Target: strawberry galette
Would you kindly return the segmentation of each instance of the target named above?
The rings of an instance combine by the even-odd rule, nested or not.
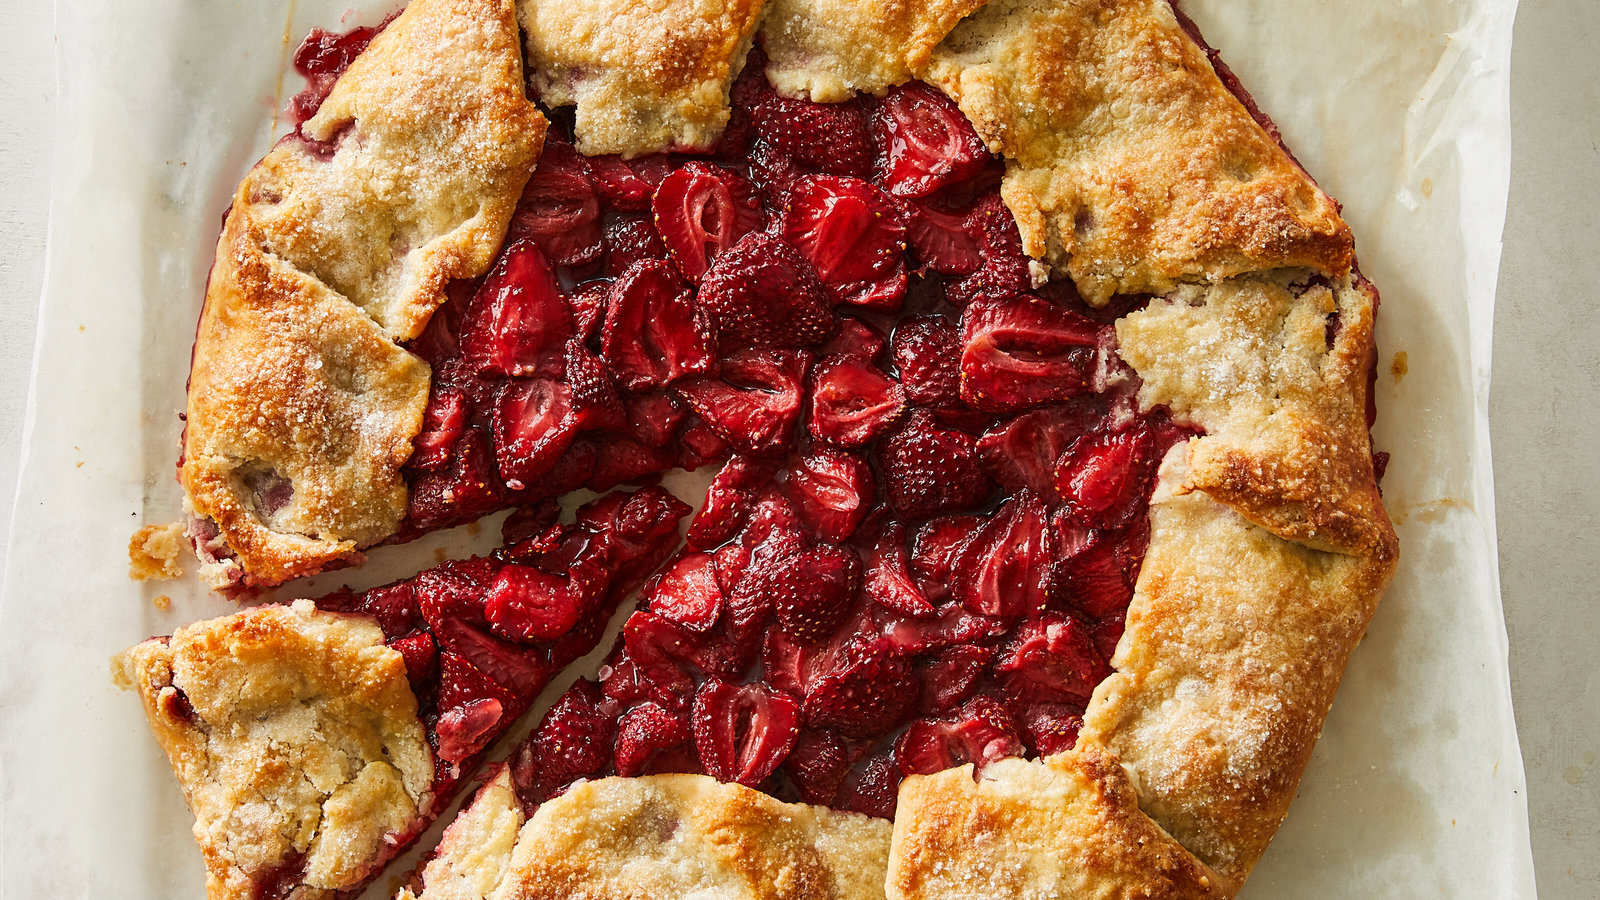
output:
[[[215,898],[351,897],[421,833],[557,672],[594,648],[629,591],[644,586],[601,667],[572,681],[477,792],[400,894],[422,900],[557,897],[1227,897],[1236,893],[1283,818],[1345,665],[1392,571],[1396,553],[1368,431],[1376,291],[1355,271],[1349,230],[1236,81],[1168,0],[945,0],[915,8],[873,0],[415,0],[380,27],[311,35],[295,57],[309,84],[291,105],[296,125],[244,178],[226,217],[196,339],[180,474],[189,502],[189,533],[211,586],[241,599],[305,574],[361,562],[361,550],[512,509],[493,557],[443,563],[385,588],[255,608],[142,643],[118,660],[185,787]],[[709,473],[696,514],[654,482],[675,468]],[[590,501],[563,525],[560,497],[643,484]]]

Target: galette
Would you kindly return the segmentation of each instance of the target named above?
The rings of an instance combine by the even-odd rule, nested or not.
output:
[[[190,805],[213,900],[355,897],[471,786],[473,794],[414,871],[392,873],[400,898],[1227,898],[1237,893],[1283,820],[1345,667],[1395,566],[1397,543],[1377,489],[1386,458],[1371,442],[1376,290],[1358,272],[1349,228],[1232,74],[1170,0],[415,0],[379,25],[309,35],[293,57],[307,84],[290,105],[293,127],[242,179],[223,224],[195,339],[179,467],[189,539],[208,585],[248,606],[137,645],[113,663],[118,682],[136,691]],[[363,561],[363,551],[500,514],[501,548],[365,591],[261,604],[262,591]],[[694,491],[661,486],[674,471],[703,472]]]

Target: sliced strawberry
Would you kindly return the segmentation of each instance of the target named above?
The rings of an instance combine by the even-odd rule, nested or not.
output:
[[[956,404],[960,399],[960,371],[961,340],[955,326],[943,316],[928,315],[909,318],[899,322],[891,337],[891,355],[908,398],[917,405],[942,407]]]
[[[922,201],[906,203],[907,241],[920,261],[933,271],[944,275],[965,276],[975,272],[983,263],[981,238],[972,228],[971,209],[953,208],[934,197]]]
[[[467,424],[471,404],[464,393],[457,389],[436,387],[424,412],[422,427],[414,441],[414,450],[407,465],[425,471],[436,471],[448,464],[453,450]]]
[[[876,179],[893,195],[905,197],[926,196],[944,186],[976,175],[990,161],[987,149],[968,120],[952,102],[936,89],[924,83],[914,82],[893,88],[871,118],[873,133],[881,152],[878,161]]]
[[[954,708],[971,696],[986,673],[995,653],[991,648],[967,644],[957,644],[943,648],[927,661],[924,676],[923,702],[930,711],[943,712]]]
[[[942,719],[923,719],[912,723],[896,742],[894,752],[896,764],[903,775],[930,774],[970,763],[980,768],[999,759],[1020,755],[1023,751],[1022,743],[1008,721],[1002,724],[987,715],[977,713]]]
[[[1030,295],[1004,301],[973,303],[962,312],[961,399],[976,408],[998,412],[1008,412],[1059,401],[1090,391],[1099,330],[1090,320]]]
[[[820,544],[801,552],[793,565],[774,569],[765,582],[771,592],[769,596],[779,629],[801,643],[815,643],[828,637],[845,618],[860,586],[861,568],[859,559],[852,550],[830,544]]]
[[[792,157],[773,146],[771,142],[758,139],[752,144],[748,158],[750,177],[759,190],[767,208],[776,214],[789,207],[791,195],[797,182],[808,174],[806,169]]]
[[[578,680],[552,706],[538,726],[533,737],[522,744],[512,762],[512,773],[519,797],[527,804],[541,803],[577,779],[599,776],[610,766],[615,735],[614,719],[599,708],[602,696],[597,685],[589,680]]]
[[[418,631],[388,642],[388,646],[400,653],[405,661],[408,679],[414,692],[419,692],[431,679],[437,667],[437,645],[428,632]]]
[[[865,461],[851,455],[822,448],[816,448],[796,460],[789,472],[786,489],[802,521],[821,539],[837,543],[848,539],[864,517],[874,498],[874,487],[871,472]]]
[[[647,260],[634,265],[611,284],[603,327],[601,355],[624,388],[634,390],[664,386],[689,375],[710,370],[713,361],[709,328],[682,279],[664,262]]]
[[[1010,619],[1035,614],[1043,610],[1049,595],[1053,557],[1046,509],[1032,492],[1024,491],[1007,501],[963,546],[954,563],[953,593],[966,609],[979,614]]]
[[[656,188],[672,170],[671,158],[661,153],[628,159],[615,155],[590,156],[586,158],[591,179],[600,196],[609,207],[632,212],[648,211]]]
[[[1120,431],[1098,431],[1079,437],[1056,463],[1054,475],[1055,488],[1068,515],[1081,524],[1104,528],[1117,528],[1131,520],[1143,507],[1157,460],[1154,456],[1154,434],[1140,422],[1131,427]]]
[[[681,557],[661,575],[647,595],[647,608],[653,613],[692,631],[703,633],[712,627],[720,615],[723,603],[723,593],[717,582],[712,557],[705,553],[690,553]]]
[[[763,226],[764,218],[754,185],[733,171],[706,162],[691,161],[666,176],[657,187],[651,203],[657,230],[679,270],[692,281],[698,282],[717,255],[729,249],[742,236]]]
[[[695,697],[691,719],[695,745],[701,763],[707,774],[721,781],[756,787],[781,764],[793,748],[799,733],[800,707],[792,697],[758,683],[732,684],[712,678],[702,684]]]
[[[454,281],[447,284],[446,291],[451,298],[432,313],[422,334],[408,346],[411,350],[430,364],[437,371],[460,356],[461,350],[459,339],[463,313],[471,298],[473,292],[468,281]]]
[[[800,410],[801,387],[809,361],[809,353],[792,350],[749,350],[724,358],[717,375],[688,379],[678,386],[679,393],[695,412],[740,452],[760,454],[781,450],[790,443]]]
[[[823,357],[834,355],[849,357],[870,363],[877,361],[887,346],[887,340],[876,327],[856,317],[846,316],[838,318],[838,332],[817,351]]]
[[[576,337],[592,347],[597,347],[602,324],[605,317],[611,282],[603,278],[579,284],[565,299],[573,321]]]
[[[889,753],[880,753],[869,758],[847,774],[837,791],[833,805],[839,809],[887,819],[894,819],[897,803],[897,790],[901,776]]]
[[[949,596],[949,586],[953,580],[955,563],[960,551],[971,539],[983,522],[980,517],[971,515],[956,515],[937,518],[922,525],[915,533],[909,567],[917,581],[936,603]]]
[[[751,549],[742,571],[737,572],[734,586],[727,594],[730,626],[741,632],[752,632],[767,621],[778,595],[805,591],[809,585],[797,571],[802,565],[806,542],[804,536],[792,526],[776,526],[763,538],[755,539],[749,528],[740,540]]]
[[[829,804],[849,770],[850,754],[843,741],[830,731],[808,730],[801,732],[792,750],[781,766],[803,801],[816,804]]]
[[[618,722],[615,752],[615,766],[619,775],[630,777],[661,771],[660,763],[672,756],[671,751],[687,743],[691,736],[689,727],[683,717],[653,702],[646,702],[634,707],[622,715]]]
[[[977,269],[964,277],[947,285],[947,299],[958,306],[981,300],[995,301],[1008,299],[1029,289],[1032,279],[1028,258],[1023,251],[1016,221],[996,192],[981,198],[973,208],[965,227],[968,232],[977,235],[981,263]]]
[[[864,359],[848,356],[831,356],[823,359],[815,368],[812,377],[812,408],[807,427],[813,437],[839,447],[859,447],[871,441],[885,430],[899,417],[905,406],[905,392],[902,386]]]
[[[1058,587],[1069,604],[1095,618],[1123,617],[1133,596],[1133,585],[1120,560],[1116,541],[1101,540],[1075,556],[1059,565]]]
[[[737,530],[743,526],[756,499],[756,488],[767,481],[772,473],[772,466],[739,455],[729,460],[713,479],[707,489],[704,504],[691,523],[686,536],[686,544],[693,549],[709,549],[731,538]]]
[[[433,632],[436,640],[442,647],[471,662],[473,666],[510,691],[519,712],[547,682],[552,670],[539,654],[523,646],[494,637],[465,621],[452,619],[444,622]],[[508,709],[513,702],[508,700]]]
[[[763,142],[806,168],[841,175],[864,177],[870,173],[873,160],[872,142],[868,132],[868,116],[865,102],[859,99],[833,104],[822,104],[803,99],[790,99],[769,91],[762,93],[752,110],[754,127]]]
[[[485,606],[485,613],[495,632],[510,639],[520,641],[552,641],[571,629],[597,598],[589,592],[584,584],[572,578],[549,574],[531,566],[512,564],[501,569],[489,590]]]
[[[916,701],[917,685],[909,661],[873,644],[840,655],[829,669],[813,677],[803,700],[803,708],[807,723],[814,727],[831,728],[846,735],[866,737],[875,736],[892,728],[910,714]]]
[[[936,426],[927,415],[919,411],[890,436],[880,451],[879,463],[883,473],[888,501],[895,510],[907,518],[923,518],[980,504],[990,493],[992,484],[979,466],[973,439],[964,433]]]
[[[691,415],[683,403],[669,389],[629,395],[625,401],[626,413],[626,429],[641,443],[654,448],[665,448],[680,433],[680,429]]]
[[[1088,629],[1076,619],[1062,616],[1048,616],[1022,624],[994,667],[1002,678],[1008,693],[1019,699],[1032,702],[1059,702],[1086,703],[1096,686],[1111,674],[1111,670],[1093,644]]]
[[[566,530],[554,527],[560,514],[560,505],[552,499],[533,504],[516,507],[501,525],[502,544],[509,548],[531,541],[539,541],[538,550],[546,549],[548,545],[540,539],[547,535],[559,535]]]
[[[588,173],[586,161],[567,143],[552,133],[546,140],[538,165],[526,185],[514,211],[509,233],[516,237],[529,236],[555,265],[572,267],[588,265],[599,260],[604,251],[600,220],[599,200]]]
[[[1071,704],[1042,702],[1027,705],[1019,717],[1024,740],[1036,756],[1043,757],[1070,750],[1074,746],[1083,723],[1082,708]]]
[[[1055,495],[1055,462],[1070,444],[1087,430],[1092,423],[1093,409],[1085,405],[1053,407],[1032,411],[1002,422],[981,436],[977,445],[979,456],[987,472],[1004,487],[1013,492],[1028,489],[1048,498]]]
[[[509,687],[479,668],[468,656],[444,648],[439,657],[439,688],[435,701],[436,708],[441,718],[451,710],[485,699],[493,700],[499,703],[502,711],[516,704]],[[471,748],[460,748],[468,751],[464,754],[448,761],[457,762],[471,754]]]
[[[683,429],[678,442],[677,466],[687,471],[692,471],[727,458],[732,449],[731,445],[707,423],[698,417],[690,417],[687,426]]]
[[[464,314],[460,339],[463,356],[476,370],[501,375],[527,375],[541,377],[560,377],[562,370],[562,349],[575,332],[573,321],[543,254],[536,245],[525,240],[509,243],[497,263],[474,294]]]
[[[438,754],[441,759],[454,763],[464,760],[486,746],[498,730],[505,716],[505,711],[500,699],[485,697],[467,701],[443,710],[434,726],[438,744]]]
[[[604,236],[606,249],[605,274],[618,277],[634,264],[644,260],[667,260],[668,253],[651,220],[644,218],[627,217],[614,219],[605,225]]]
[[[575,339],[568,342],[565,349],[565,381],[570,390],[575,426],[581,430],[616,430],[626,427],[627,417],[620,397],[609,373],[601,362],[580,340]]]
[[[891,521],[879,532],[869,552],[864,585],[867,596],[884,609],[899,615],[913,617],[930,617],[936,614],[935,608],[912,578],[909,570],[904,526],[898,522]]]
[[[502,476],[513,490],[518,490],[551,470],[570,444],[577,430],[578,418],[573,408],[571,388],[561,382],[546,378],[509,380],[501,387],[494,411],[494,431],[497,463]]]
[[[619,484],[634,483],[658,474],[672,465],[674,460],[667,450],[648,446],[630,438],[606,437],[591,442],[594,448],[594,460],[587,486],[594,491],[603,492]]]
[[[905,227],[894,204],[875,187],[857,178],[821,175],[802,178],[793,186],[783,224],[783,238],[811,261],[822,284],[835,301],[884,310],[898,310],[906,290]]]
[[[468,428],[457,443],[448,465],[438,470],[424,472],[412,482],[406,520],[418,530],[431,530],[475,519],[500,505],[503,494],[503,485],[496,471],[489,440],[482,429]]]
[[[751,232],[716,257],[702,279],[696,303],[706,312],[723,348],[732,350],[748,347],[802,347],[822,342],[832,333],[835,324],[830,305],[809,263],[792,247],[766,232]]]

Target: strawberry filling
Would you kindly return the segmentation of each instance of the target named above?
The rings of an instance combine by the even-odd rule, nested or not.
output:
[[[434,389],[408,470],[413,494],[406,537],[508,506],[530,509],[569,490],[652,480],[667,469],[718,466],[681,551],[649,584],[597,678],[577,681],[512,758],[513,781],[529,809],[581,778],[695,771],[790,798],[887,817],[904,776],[1071,747],[1090,693],[1108,671],[1148,536],[1145,515],[1158,460],[1188,433],[1134,403],[1138,379],[1116,358],[1113,315],[1086,307],[1068,284],[1035,287],[1014,220],[999,197],[999,165],[952,102],[922,83],[832,106],[778,97],[764,81],[759,49],[733,89],[734,113],[723,142],[706,154],[582,158],[557,123],[495,267],[479,282],[459,285],[412,348],[434,367]],[[607,539],[578,539],[526,512],[507,523],[511,546],[498,557],[418,576],[418,613],[351,598],[346,606],[378,609],[431,711],[442,761],[470,758],[517,716],[552,673],[593,640],[622,583]],[[1119,315],[1143,301],[1118,297]]]

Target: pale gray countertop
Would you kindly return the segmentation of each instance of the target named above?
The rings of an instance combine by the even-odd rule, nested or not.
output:
[[[1600,40],[1600,4],[1593,0],[1522,0],[1515,37],[1513,85],[1514,160],[1495,328],[1492,418],[1503,590],[1511,648],[1514,699],[1528,778],[1533,847],[1541,896],[1549,900],[1590,900],[1600,896],[1600,636],[1590,564],[1600,560],[1600,326],[1596,318],[1596,248],[1600,246],[1600,88],[1592,59]],[[0,504],[0,529],[8,527],[31,354],[48,200],[48,106],[54,88],[50,4],[6,2],[7,26],[0,30],[0,385]]]

